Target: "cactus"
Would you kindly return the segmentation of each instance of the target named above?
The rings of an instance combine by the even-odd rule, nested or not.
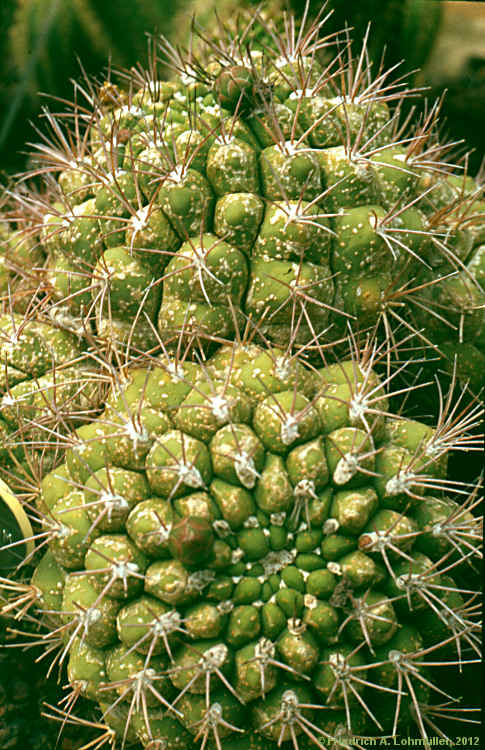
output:
[[[0,98],[6,113],[0,132],[3,167],[12,171],[20,168],[24,158],[17,152],[32,135],[27,121],[38,114],[42,106],[40,93],[58,97],[70,97],[70,79],[78,78],[83,70],[92,76],[99,76],[107,67],[108,57],[112,65],[128,68],[144,56],[147,34],[163,33],[175,43],[187,43],[191,16],[195,14],[200,24],[208,31],[214,27],[214,3],[207,0],[185,0],[172,9],[160,0],[139,0],[136,15],[128,2],[119,2],[114,13],[111,6],[98,0],[64,0],[61,4],[49,0],[4,0],[0,13],[0,48],[2,52]],[[334,2],[330,22],[334,30],[339,30],[346,23],[354,28],[356,38],[363,36],[368,21],[372,18],[375,29],[370,50],[371,58],[379,60],[389,38],[396,42],[386,48],[386,64],[391,65],[413,56],[408,66],[410,70],[423,64],[434,37],[440,12],[440,3],[420,0],[388,1],[385,9],[373,0],[350,0],[343,10]],[[289,6],[299,19],[305,11],[300,0],[285,3],[280,0],[272,0],[259,9],[268,17],[278,18]],[[252,0],[226,0],[217,4],[219,17],[230,20],[243,8],[254,11],[258,4]],[[318,12],[320,4],[310,3],[310,15]]]
[[[0,316],[0,347],[3,375],[0,391],[0,432],[2,440],[0,451],[0,467],[9,480],[13,482],[13,473],[22,484],[22,473],[27,475],[36,469],[45,471],[55,458],[54,454],[62,447],[62,433],[96,412],[96,406],[103,394],[99,375],[90,364],[88,356],[82,350],[76,337],[71,333],[56,327],[49,321],[37,316],[20,315],[12,313]]]
[[[277,36],[271,25],[256,15],[243,33],[210,45],[204,57],[184,56],[166,42],[160,48],[180,74],[172,81],[158,81],[155,66],[125,75],[124,89],[108,83],[98,89],[85,87],[86,107],[78,101],[64,119],[48,115],[54,138],[39,145],[37,174],[56,174],[47,194],[32,199],[38,241],[47,257],[42,287],[50,300],[50,315],[80,335],[89,331],[114,350],[129,347],[133,352],[170,346],[180,338],[231,336],[251,318],[270,341],[314,348],[345,338],[350,323],[355,334],[377,328],[384,338],[409,334],[409,345],[424,348],[429,371],[452,370],[455,349],[460,377],[477,393],[483,385],[484,343],[482,333],[484,312],[481,186],[444,159],[449,147],[438,142],[436,128],[439,106],[432,107],[417,127],[399,121],[400,104],[414,92],[389,72],[373,69],[367,58],[367,35],[359,57],[351,57],[348,33],[325,35],[325,17],[298,31],[287,18],[283,35]]]
[[[78,727],[65,727],[62,738],[58,738],[58,728],[54,722],[47,722],[43,716],[46,701],[54,704],[60,697],[60,687],[54,679],[46,682],[44,663],[33,664],[31,658],[19,658],[19,650],[25,636],[14,637],[7,629],[12,624],[5,618],[0,618],[0,641],[4,647],[0,651],[0,740],[2,748],[10,750],[21,750],[25,748],[32,750],[40,750],[57,746],[61,750],[70,750],[78,745],[79,731]],[[86,726],[86,739],[91,739]],[[96,738],[96,730],[92,730],[92,736]],[[22,628],[28,627],[24,621]]]
[[[368,23],[372,23],[373,31],[368,50],[370,57],[378,65],[383,56],[388,67],[402,62],[409,71],[422,67],[428,57],[440,25],[442,11],[439,0],[389,0],[384,7],[376,0],[349,0],[345,5],[330,1],[325,4],[329,31],[339,31],[347,25],[351,27],[356,41],[364,37]],[[198,26],[204,29],[204,34],[216,39],[217,17],[229,26],[243,8],[249,13],[259,5],[253,0],[225,0],[217,4],[217,8],[208,0],[194,0],[177,16],[180,22],[175,24],[170,39],[186,45],[188,38],[187,28],[190,11],[195,17]],[[278,22],[286,10],[291,9],[297,23],[304,19],[317,16],[321,9],[322,3],[313,2],[273,0],[259,6],[260,13],[267,19],[272,18]],[[391,38],[394,44],[389,44]]]
[[[436,428],[390,412],[394,376],[380,378],[375,370],[386,352],[373,346],[347,360],[311,366],[288,350],[243,341],[226,344],[204,362],[152,357],[115,377],[101,417],[76,429],[62,465],[44,477],[35,507],[30,508],[44,552],[28,582],[3,584],[10,594],[9,614],[36,608],[43,634],[40,639],[51,656],[49,671],[66,666],[70,692],[65,718],[70,719],[80,696],[98,703],[105,737],[117,732],[122,746],[136,739],[145,747],[183,747],[198,741],[202,747],[276,747],[291,741],[293,748],[323,747],[334,738],[347,748],[345,737],[396,734],[415,722],[425,739],[433,729],[432,712],[444,695],[435,667],[473,662],[479,650],[477,595],[467,586],[480,555],[477,487],[445,479],[449,450],[473,450],[479,443],[471,434],[483,411],[477,406],[459,415],[448,399]]]
[[[96,361],[96,345],[68,330],[61,320],[51,314],[44,286],[46,255],[37,235],[35,205],[39,194],[17,185],[15,201],[11,199],[11,189],[4,193],[0,225],[0,357],[2,372],[0,383],[0,472],[12,487],[27,499],[35,492],[42,475],[55,465],[62,451],[62,440],[72,427],[96,415],[103,397],[103,379]]]
[[[1,253],[1,271],[0,354],[2,373],[0,384],[0,470],[17,489],[23,489],[51,467],[56,460],[53,454],[59,448],[62,434],[87,416],[94,414],[102,394],[102,384],[94,361],[77,336],[54,321],[46,314],[44,301],[38,295],[41,287],[45,256],[35,237],[28,222],[24,224],[19,214],[14,222],[10,212],[6,211],[0,229],[2,236]]]
[[[147,46],[147,34],[173,33],[174,11],[161,0],[139,0],[135,14],[131,3],[124,0],[117,3],[115,13],[112,4],[91,0],[4,0],[0,13],[0,48],[2,52],[0,97],[5,113],[0,130],[0,147],[2,151],[2,167],[14,172],[24,167],[25,162],[18,152],[34,136],[28,120],[39,115],[43,106],[42,94],[67,99],[71,93],[71,80],[81,78],[83,71],[93,77],[103,75],[110,64],[129,68],[145,55]],[[182,0],[177,7],[184,7]]]
[[[479,481],[471,475],[449,478],[448,459],[478,450],[481,406],[471,393],[483,386],[483,222],[480,185],[444,158],[451,147],[438,143],[436,104],[415,128],[400,119],[400,103],[414,92],[368,61],[366,34],[361,54],[353,58],[348,31],[326,35],[323,12],[308,27],[285,16],[281,28],[257,14],[237,34],[221,27],[221,40],[185,54],[162,40],[160,50],[178,72],[172,81],[161,81],[155,64],[122,74],[120,83],[77,85],[74,106],[63,116],[45,113],[53,135],[39,144],[32,168],[10,196],[19,206],[4,235],[7,275],[2,359],[7,373],[1,413],[21,441],[53,448],[52,471],[38,471],[22,498],[37,542],[11,579],[0,579],[6,616],[37,622],[50,673],[67,671],[68,695],[54,714],[62,721],[101,729],[96,746],[139,743],[148,748],[252,748],[349,746],[350,737],[394,736],[414,725],[427,745],[444,701],[455,701],[442,686],[439,667],[464,669],[479,659],[478,562],[480,555]],[[415,419],[416,394],[427,384],[414,365],[436,375],[437,421]],[[99,710],[94,720],[74,716],[83,699]],[[25,303],[18,291],[24,278],[37,281]],[[96,370],[77,368],[82,346]],[[111,388],[100,405],[97,387],[108,380]],[[452,380],[448,390],[438,377],[444,369]],[[55,348],[65,368],[51,365]],[[12,266],[12,246],[23,249]],[[67,371],[66,397],[58,396]],[[448,352],[460,346],[458,361]]]

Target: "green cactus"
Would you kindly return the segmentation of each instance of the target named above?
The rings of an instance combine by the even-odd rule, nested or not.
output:
[[[148,34],[173,34],[174,10],[161,0],[138,0],[135,14],[131,2],[120,0],[114,8],[113,4],[95,0],[4,0],[0,13],[0,38],[2,82],[0,93],[4,116],[0,130],[0,148],[2,152],[2,167],[16,172],[26,160],[19,154],[26,140],[32,140],[33,132],[28,120],[38,116],[44,104],[42,94],[65,99],[70,97],[72,79],[82,80],[83,75],[94,76],[104,75],[108,65],[128,69],[145,56],[148,45]],[[177,7],[184,8],[184,2],[179,2]]]
[[[96,705],[100,742],[175,748],[201,742],[201,748],[323,747],[335,741],[348,748],[348,737],[394,735],[415,724],[425,742],[442,698],[439,667],[472,664],[480,648],[475,583],[479,552],[478,484],[471,475],[449,480],[447,460],[479,449],[480,404],[469,393],[483,387],[483,217],[480,185],[446,161],[435,130],[436,107],[414,129],[388,108],[410,93],[387,72],[372,73],[366,48],[354,59],[347,34],[326,36],[322,17],[298,32],[289,18],[280,27],[255,14],[241,39],[231,31],[203,53],[181,53],[162,40],[160,48],[178,72],[173,81],[160,81],[155,70],[132,70],[121,82],[88,88],[65,117],[46,115],[54,137],[40,145],[32,175],[21,178],[4,233],[7,274],[1,352],[6,375],[1,409],[5,435],[18,434],[16,446],[45,446],[52,454],[23,495],[38,545],[18,569],[19,581],[1,580],[8,616],[33,616],[51,661],[48,671],[66,668],[70,694],[58,716],[72,722],[78,698]],[[451,373],[452,387],[433,391],[439,412],[437,423],[415,419],[416,396],[425,378],[412,379],[413,359],[436,375]],[[36,280],[35,290],[22,300],[18,292],[24,280]],[[463,378],[462,397],[455,403],[451,394],[458,376]],[[457,367],[449,350],[463,350]]]
[[[369,47],[369,53],[375,64],[379,65],[383,57],[387,66],[403,63],[408,71],[412,71],[423,66],[428,57],[440,25],[442,10],[439,0],[388,0],[384,5],[377,0],[349,0],[344,4],[331,0],[325,4],[325,12],[328,16],[328,31],[340,31],[346,26],[350,26],[356,49],[359,41],[364,37],[369,23],[372,23],[373,32]],[[194,0],[177,16],[180,22],[174,24],[171,40],[186,45],[188,39],[187,24],[192,12],[198,26],[210,37],[217,38],[221,24],[230,26],[238,12],[245,10],[247,16],[258,7],[265,20],[276,19],[280,23],[285,12],[292,11],[297,24],[303,19],[315,17],[321,12],[322,4],[313,0],[274,0],[260,5],[253,0],[220,0],[216,8],[211,0]]]
[[[115,351],[129,346],[134,351],[179,345],[181,333],[189,348],[202,338],[229,337],[249,319],[258,322],[259,332],[278,345],[290,340],[311,350],[345,338],[349,322],[357,335],[374,328],[397,343],[404,336],[409,345],[424,348],[429,371],[453,370],[453,349],[460,348],[458,375],[478,393],[483,384],[483,370],[475,365],[484,358],[481,232],[481,187],[470,177],[452,170],[435,135],[436,108],[416,127],[399,123],[399,107],[392,115],[388,104],[403,101],[408,93],[402,81],[393,82],[388,72],[373,74],[367,59],[366,39],[359,57],[353,59],[344,42],[325,38],[325,19],[316,20],[303,35],[286,22],[286,36],[276,36],[269,23],[255,17],[244,34],[247,45],[262,32],[268,37],[264,50],[241,51],[231,33],[203,58],[184,56],[165,42],[161,49],[181,72],[172,82],[157,81],[155,73],[133,72],[128,91],[108,84],[89,95],[89,116],[78,102],[71,116],[76,132],[87,119],[85,135],[61,135],[62,123],[50,116],[57,143],[41,147],[45,170],[58,176],[51,196],[34,201],[36,215],[31,232],[47,256],[43,278],[53,317],[80,335],[88,330]]]
[[[428,707],[440,701],[439,676],[424,664],[467,662],[466,643],[477,651],[479,626],[473,607],[474,595],[461,581],[479,557],[480,520],[472,514],[477,502],[473,486],[446,481],[446,461],[449,450],[478,446],[470,433],[480,416],[476,408],[455,421],[451,401],[437,428],[390,413],[387,389],[373,368],[379,362],[375,351],[340,363],[310,367],[287,351],[240,342],[227,344],[201,365],[164,357],[129,368],[123,381],[114,381],[101,417],[75,431],[63,464],[43,478],[35,515],[47,547],[28,584],[6,583],[7,592],[18,591],[18,601],[9,601],[9,613],[33,605],[55,664],[65,664],[74,703],[78,695],[97,703],[104,723],[119,735],[122,745],[136,738],[145,747],[195,742],[216,747],[273,747],[290,740],[294,748],[319,747],[340,733],[370,736],[400,732],[415,721],[423,733]],[[345,416],[328,408],[331,398],[345,405]]]
[[[62,450],[62,434],[67,435],[72,426],[80,423],[89,415],[94,415],[102,397],[102,381],[74,334],[56,326],[48,319],[34,313],[22,315],[11,312],[0,316],[0,352],[3,376],[0,391],[0,433],[3,441],[0,450],[0,468],[12,486],[25,492],[28,485],[36,482],[56,461],[56,453]]]
[[[0,452],[0,470],[10,484],[24,494],[29,494],[33,487],[56,461],[55,453],[61,451],[62,435],[68,433],[72,425],[80,423],[86,416],[95,414],[102,395],[102,380],[85,343],[63,325],[62,316],[51,316],[46,308],[41,290],[46,269],[45,253],[32,228],[31,198],[28,193],[23,193],[21,201],[25,201],[21,211],[5,210],[0,226],[0,270],[1,299],[0,304],[0,354],[2,373],[0,384],[0,433],[2,437]],[[49,232],[43,235],[44,246],[49,247]]]

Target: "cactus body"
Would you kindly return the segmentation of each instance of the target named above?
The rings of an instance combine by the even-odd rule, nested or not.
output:
[[[380,704],[385,700],[397,731],[410,724],[412,713],[396,687],[404,674],[415,690],[419,712],[438,690],[419,663],[425,641],[434,652],[465,624],[474,640],[477,624],[466,612],[466,594],[459,594],[460,576],[467,565],[466,539],[479,532],[479,522],[464,504],[455,502],[442,470],[446,455],[437,431],[415,420],[402,421],[389,413],[386,390],[369,363],[350,360],[314,369],[274,348],[228,344],[200,366],[163,359],[145,369],[136,368],[109,396],[102,416],[80,429],[63,465],[44,479],[37,505],[43,512],[49,547],[31,578],[38,606],[49,610],[44,626],[53,620],[64,624],[60,647],[72,687],[101,707],[105,723],[126,738],[134,736],[146,747],[159,740],[176,748],[181,736],[222,745],[278,747],[279,737],[294,737],[295,747],[318,746],[338,730],[376,736],[386,728]],[[362,409],[357,428],[352,423],[353,409],[377,388],[384,412],[374,424]],[[337,414],[333,425],[325,404],[340,380],[347,384],[346,418]],[[252,379],[257,377],[265,388],[255,392]],[[457,609],[449,608],[446,597],[456,597]],[[177,399],[171,385],[182,385]],[[137,393],[136,381],[146,383]],[[147,383],[157,380],[155,392]]]
[[[484,350],[481,222],[476,212],[480,186],[442,166],[432,115],[413,132],[390,112],[389,104],[404,95],[384,72],[373,78],[364,49],[355,61],[333,40],[319,40],[323,24],[317,19],[304,35],[287,22],[283,38],[261,23],[265,44],[241,47],[231,33],[204,58],[182,57],[166,43],[162,47],[179,70],[175,80],[160,83],[153,73],[132,72],[125,92],[109,83],[73,113],[75,137],[43,153],[50,191],[31,201],[36,215],[27,219],[33,252],[42,246],[40,285],[34,298],[56,324],[51,330],[34,321],[25,346],[12,346],[12,323],[5,319],[7,388],[2,411],[8,424],[38,423],[42,392],[58,385],[52,351],[75,358],[74,341],[84,341],[112,387],[93,420],[85,372],[73,372],[82,389],[68,392],[83,420],[77,427],[70,407],[58,410],[72,428],[63,462],[42,479],[33,515],[46,551],[17,606],[35,605],[54,664],[65,665],[74,698],[81,695],[99,707],[109,736],[118,735],[122,745],[138,740],[146,747],[176,748],[194,741],[211,748],[324,747],[336,736],[397,734],[415,722],[421,733],[441,694],[432,667],[470,660],[479,651],[475,594],[463,582],[474,573],[481,531],[473,482],[447,481],[448,453],[476,448],[480,406],[458,407],[439,390],[440,418],[434,427],[395,411],[394,402],[403,391],[412,403],[417,386],[399,388],[400,355],[425,349],[432,370],[456,343],[466,348],[477,391],[484,377],[475,367]],[[32,374],[42,386],[31,391]]]
[[[183,73],[168,83],[133,74],[129,93],[110,85],[92,100],[87,135],[70,146],[68,153],[52,148],[45,168],[58,174],[54,203],[44,204],[38,228],[40,243],[47,255],[45,282],[51,301],[51,314],[80,335],[90,330],[112,348],[130,346],[135,350],[175,346],[182,336],[189,347],[203,338],[230,337],[250,318],[267,339],[312,347],[331,344],[346,334],[349,322],[356,333],[376,328],[384,335],[410,334],[414,345],[427,348],[428,365],[449,359],[454,346],[466,350],[458,371],[473,374],[473,390],[481,388],[482,375],[474,372],[476,363],[484,355],[480,185],[427,156],[441,153],[430,116],[414,130],[403,130],[390,105],[407,94],[384,73],[373,79],[364,51],[356,61],[318,40],[325,27],[317,20],[304,39],[288,26],[285,37],[268,37],[267,48],[244,55],[230,36],[204,58],[179,57],[167,46],[169,56]],[[256,34],[257,22],[246,32]]]

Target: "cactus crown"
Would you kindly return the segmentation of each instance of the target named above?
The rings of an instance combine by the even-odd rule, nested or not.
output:
[[[359,57],[352,57],[349,32],[326,34],[324,9],[310,24],[305,15],[299,26],[288,16],[280,29],[256,13],[237,33],[221,25],[217,39],[203,39],[184,52],[164,41],[159,43],[159,58],[168,59],[177,76],[171,81],[158,80],[156,53],[147,71],[135,70],[121,76],[122,87],[110,82],[97,89],[91,82],[77,85],[75,106],[61,116],[46,114],[51,133],[38,147],[32,176],[44,175],[47,191],[40,195],[27,187],[27,178],[18,191],[19,212],[15,242],[38,242],[40,283],[38,291],[52,320],[82,336],[94,336],[113,350],[128,346],[134,352],[174,345],[180,339],[231,337],[251,318],[274,344],[330,345],[346,336],[349,321],[355,332],[377,328],[384,339],[405,328],[425,351],[428,370],[451,369],[453,347],[459,352],[459,376],[477,391],[482,387],[483,331],[483,208],[480,185],[450,160],[453,144],[440,144],[437,124],[439,103],[428,109],[417,124],[401,117],[402,101],[417,93],[396,70],[375,69],[367,56],[368,30]]]

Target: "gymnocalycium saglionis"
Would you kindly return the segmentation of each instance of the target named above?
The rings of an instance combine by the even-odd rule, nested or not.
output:
[[[403,101],[418,94],[396,70],[375,69],[367,56],[367,35],[356,60],[350,52],[349,32],[325,34],[325,11],[310,23],[286,17],[275,26],[257,13],[235,33],[220,26],[217,39],[199,40],[185,53],[164,40],[153,44],[149,67],[122,72],[118,85],[110,79],[100,86],[88,81],[76,84],[75,101],[63,114],[46,112],[42,140],[37,147],[30,176],[44,181],[45,190],[29,190],[29,174],[20,180],[19,211],[36,217],[28,230],[46,255],[39,293],[48,297],[52,318],[81,335],[88,332],[109,346],[129,345],[133,351],[168,346],[182,334],[230,337],[249,316],[274,344],[332,343],[346,336],[349,323],[355,332],[377,328],[382,338],[395,337],[396,330],[406,328],[427,359],[428,372],[451,371],[455,355],[459,377],[478,394],[485,373],[484,208],[481,183],[467,174],[466,159],[456,156],[457,145],[439,142],[439,103],[428,106],[418,123],[401,115]],[[173,80],[159,80],[156,65],[161,58],[175,70]]]
[[[441,393],[442,412],[435,428],[391,411],[394,375],[379,376],[376,371],[388,355],[383,346],[371,341],[363,351],[352,342],[350,358],[329,364],[322,349],[320,367],[287,349],[257,344],[251,335],[222,345],[212,357],[189,359],[181,347],[177,356],[145,357],[112,372],[112,384],[102,415],[73,432],[62,463],[43,478],[35,505],[25,505],[36,529],[37,564],[31,577],[0,581],[6,600],[4,615],[38,618],[40,633],[29,638],[44,646],[50,670],[66,670],[68,693],[60,708],[49,711],[63,721],[76,722],[76,703],[81,696],[98,705],[99,746],[124,747],[138,741],[147,748],[269,748],[365,747],[365,737],[397,736],[415,725],[425,744],[447,712],[460,722],[475,719],[443,686],[439,668],[461,670],[480,659],[480,604],[473,584],[481,557],[478,485],[446,479],[449,451],[480,449],[474,430],[484,414],[479,404],[463,408]]]
[[[402,378],[414,358],[434,373],[444,368],[479,392],[485,371],[483,205],[479,183],[449,159],[452,147],[438,141],[438,105],[431,106],[417,126],[401,116],[401,101],[414,94],[395,71],[372,70],[364,44],[356,60],[350,54],[349,33],[325,35],[324,12],[309,25],[285,18],[282,29],[255,14],[244,29],[182,52],[161,41],[158,50],[177,71],[171,82],[158,79],[156,52],[148,68],[121,73],[120,83],[77,83],[74,105],[63,114],[45,113],[50,132],[38,146],[31,170],[11,196],[19,208],[11,229],[36,260],[15,269],[15,281],[35,272],[37,287],[23,319],[38,311],[87,347],[101,383],[112,385],[98,417],[79,408],[83,424],[72,432],[72,420],[51,432],[65,458],[40,481],[40,491],[23,503],[34,526],[36,547],[13,580],[1,579],[7,616],[36,618],[49,669],[67,673],[68,696],[54,713],[63,721],[86,723],[74,713],[81,697],[98,706],[99,748],[140,743],[150,750],[180,750],[195,743],[203,750],[306,749],[365,745],[366,737],[395,736],[414,725],[426,744],[443,716],[474,721],[442,685],[440,667],[460,671],[480,658],[477,568],[480,557],[479,485],[469,477],[447,479],[447,455],[479,449],[480,404],[467,394],[457,400],[437,382],[438,421],[432,427],[405,412],[425,380]]]

